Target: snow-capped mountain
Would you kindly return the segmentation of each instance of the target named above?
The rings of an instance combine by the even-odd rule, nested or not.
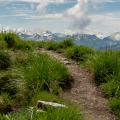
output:
[[[103,35],[100,34],[100,36],[96,35],[92,34],[94,35],[88,34],[82,34],[78,33],[70,35],[69,34],[59,33],[54,33],[50,31],[46,31],[39,33],[35,33],[24,31],[20,32],[16,31],[15,32],[18,36],[24,40],[28,40],[41,41],[62,41],[67,38],[72,38],[74,40],[75,44],[79,45],[83,45],[99,49],[103,49],[103,50],[107,48],[116,50],[114,49],[120,50],[120,32],[115,33],[107,37],[103,38]],[[5,32],[7,32],[6,30]]]
[[[96,36],[97,35],[84,34],[80,34],[78,33],[70,35],[65,34],[61,33],[53,33],[49,31],[44,31],[46,32],[32,34],[20,33],[16,33],[23,39],[28,40],[43,41],[62,41],[67,38],[71,38],[74,39],[75,44],[79,45],[83,45],[99,49],[102,49],[111,48],[111,50],[113,45],[115,50],[115,46],[117,45],[117,48],[116,49],[120,48],[118,46],[118,42],[120,45],[119,35],[120,35],[119,33],[115,33],[110,36],[103,38],[103,39]]]
[[[15,34],[19,35],[19,37],[25,40],[29,40],[40,41],[61,41],[65,39],[66,37],[67,39],[67,35],[60,33],[53,33],[49,31],[46,31],[41,33],[28,34],[23,32],[19,32]]]

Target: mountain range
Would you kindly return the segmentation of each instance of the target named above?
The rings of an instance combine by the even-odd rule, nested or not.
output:
[[[82,45],[98,49],[103,50],[109,49],[116,50],[120,50],[120,32],[117,32],[110,35],[111,36],[103,37],[102,35],[98,35],[92,34],[94,35],[89,34],[85,34],[77,33],[73,34],[69,35],[71,34],[58,33],[54,33],[50,31],[47,31],[39,33],[35,33],[23,31],[21,32],[14,31],[19,37],[25,40],[43,41],[63,41],[65,39],[69,38],[73,39],[75,44],[78,45]]]
[[[31,34],[33,33],[18,32],[15,34],[20,35],[18,36],[25,40],[43,41],[62,41],[67,38],[70,38],[74,40],[75,44],[79,45],[83,45],[98,49],[105,50],[105,49],[120,50],[120,32],[115,33],[109,36],[103,38],[99,37],[97,37],[97,35],[84,34],[80,34],[78,33],[70,35],[61,33],[53,33],[49,31],[47,31],[43,32],[38,34],[38,33]]]

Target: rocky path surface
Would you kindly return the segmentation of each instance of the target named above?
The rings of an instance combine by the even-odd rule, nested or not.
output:
[[[74,80],[74,85],[72,87],[70,91],[63,92],[61,96],[65,99],[70,101],[70,102],[74,103],[78,106],[80,106],[81,110],[85,120],[117,120],[113,114],[108,111],[107,106],[107,101],[103,96],[99,89],[100,88],[97,88],[93,78],[93,75],[91,74],[86,70],[82,68],[73,61],[66,58],[64,56],[54,52],[42,49],[40,50],[42,53],[46,53],[50,56],[58,60],[66,66],[71,74],[75,81]]]

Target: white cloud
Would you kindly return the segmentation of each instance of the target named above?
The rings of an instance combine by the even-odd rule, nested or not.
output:
[[[120,17],[115,15],[113,14],[115,13],[108,13],[106,14],[92,15],[90,16],[92,20],[92,22],[89,27],[89,31],[88,29],[89,33],[91,31],[101,32],[105,34],[108,34],[120,31],[120,24],[119,20],[120,22]]]
[[[88,11],[89,7],[91,4],[92,3],[88,0],[77,0],[77,4],[73,7],[68,10],[64,13],[64,16],[72,22],[70,24],[72,25],[70,27],[73,29],[75,29],[79,31],[84,30],[89,24],[91,20],[90,19],[88,15]]]
[[[31,8],[33,9],[35,4],[36,6],[36,10],[40,13],[45,13],[48,5],[51,4],[63,4],[68,0],[1,0],[0,2],[1,4],[5,3],[8,4],[12,2],[25,2],[31,4]]]
[[[37,22],[41,22],[44,18],[45,22],[43,24],[48,24],[47,23],[47,20],[56,21],[56,19],[63,22],[64,19],[64,24],[65,26],[61,26],[57,23],[55,23],[59,26],[58,29],[59,29],[66,26],[66,28],[67,30],[67,28],[66,24],[70,23],[72,30],[83,31],[83,30],[86,31],[86,29],[94,30],[99,31],[109,31],[107,32],[114,31],[120,31],[120,25],[119,20],[120,22],[120,16],[118,17],[116,17],[117,15],[109,13],[110,14],[99,15],[101,14],[96,13],[96,15],[89,15],[89,8],[93,6],[97,6],[96,7],[100,4],[100,5],[104,3],[109,3],[120,2],[120,0],[0,0],[1,5],[2,4],[4,3],[8,4],[12,2],[19,4],[27,3],[31,5],[31,9],[32,10],[28,9],[27,10],[19,8],[19,11],[17,8],[12,11],[13,13],[14,11],[13,15],[1,15],[0,17],[5,17],[14,16],[12,17],[20,16],[24,16],[24,20],[25,18],[27,22],[28,21],[30,20],[32,24],[37,20]],[[49,4],[59,4],[61,4],[60,5],[65,3],[68,2],[76,3],[76,5],[75,6],[70,8],[66,11],[63,12],[65,13],[49,13],[48,15],[47,8]],[[45,13],[43,14],[38,14],[36,15],[35,9],[36,9],[38,13]],[[13,7],[11,6],[7,5],[9,6],[7,7]],[[23,2],[24,3],[19,3],[19,2]],[[46,29],[47,27],[47,25],[46,25]],[[35,25],[37,24],[36,22]],[[52,26],[51,23],[50,25]]]

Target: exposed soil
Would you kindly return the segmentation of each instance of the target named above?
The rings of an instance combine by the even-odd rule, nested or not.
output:
[[[108,111],[107,101],[104,97],[102,93],[101,93],[99,89],[96,85],[92,74],[86,70],[80,67],[80,65],[77,65],[77,63],[71,60],[69,60],[62,55],[51,51],[47,51],[47,50],[42,49],[39,51],[46,53],[52,57],[55,58],[65,65],[68,69],[75,81],[74,80],[74,85],[72,87],[70,91],[63,92],[61,95],[65,100],[69,100],[70,102],[74,103],[78,106],[80,106],[81,110],[85,120],[118,120],[113,114]]]

